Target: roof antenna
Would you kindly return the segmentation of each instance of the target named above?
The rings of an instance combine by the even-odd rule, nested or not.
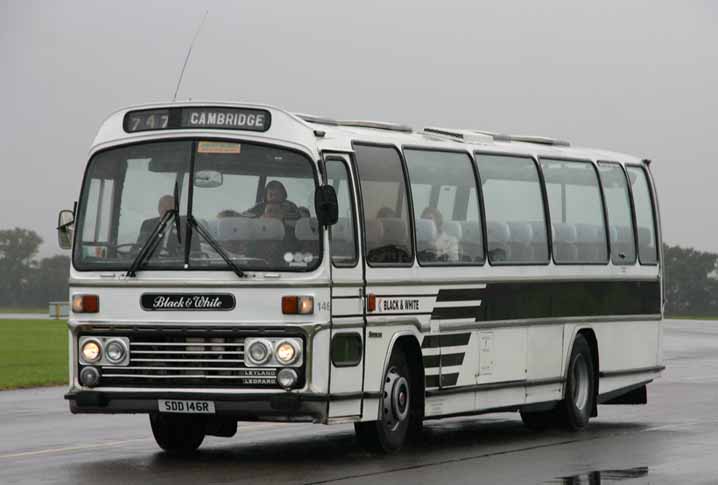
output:
[[[177,84],[172,101],[175,102],[180,88],[184,73],[186,68],[195,42],[201,30],[207,16],[209,10],[206,10],[202,19],[189,46],[184,63],[181,70]]]

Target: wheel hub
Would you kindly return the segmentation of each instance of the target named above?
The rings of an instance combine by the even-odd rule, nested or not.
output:
[[[407,419],[410,408],[410,399],[409,384],[406,378],[400,375],[394,367],[388,371],[384,384],[383,395],[383,409],[382,418],[386,427],[392,430],[397,428],[403,422]]]

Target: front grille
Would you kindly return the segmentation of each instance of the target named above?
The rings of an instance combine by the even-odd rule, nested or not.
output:
[[[126,366],[114,366],[102,365],[101,370],[101,387],[138,387],[255,388],[280,388],[276,382],[277,368],[259,368],[247,367],[244,362],[244,341],[246,337],[235,333],[219,332],[214,334],[206,332],[189,333],[155,332],[122,333],[122,337],[128,337],[130,341],[130,364]],[[98,331],[106,336],[109,332]],[[303,382],[302,368],[299,373]]]

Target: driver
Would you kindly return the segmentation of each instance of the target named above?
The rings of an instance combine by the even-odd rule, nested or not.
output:
[[[298,207],[292,202],[287,199],[287,190],[281,182],[274,180],[268,183],[265,187],[263,201],[257,204],[243,214],[250,217],[267,217],[276,218],[282,220],[295,220],[300,218],[300,213]]]
[[[150,236],[155,228],[168,211],[174,209],[175,201],[174,196],[167,194],[162,196],[161,196],[158,202],[158,217],[147,219],[143,221],[140,230],[137,241],[138,246],[144,244]],[[168,246],[165,248],[172,252],[177,251],[177,240],[176,235],[172,238],[164,240],[167,242],[161,244],[161,246]],[[171,232],[174,236],[175,232],[174,224],[165,228],[165,232]]]

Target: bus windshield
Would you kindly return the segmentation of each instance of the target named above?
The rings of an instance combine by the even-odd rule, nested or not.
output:
[[[321,246],[313,200],[316,184],[312,163],[306,156],[290,150],[260,144],[207,140],[180,140],[142,143],[106,150],[95,155],[89,162],[78,209],[78,225],[73,257],[77,270],[127,270],[145,246],[153,248],[142,260],[139,269],[229,269],[225,256],[241,270],[304,271],[315,269],[321,258]],[[156,231],[167,211],[178,211],[161,232]]]

